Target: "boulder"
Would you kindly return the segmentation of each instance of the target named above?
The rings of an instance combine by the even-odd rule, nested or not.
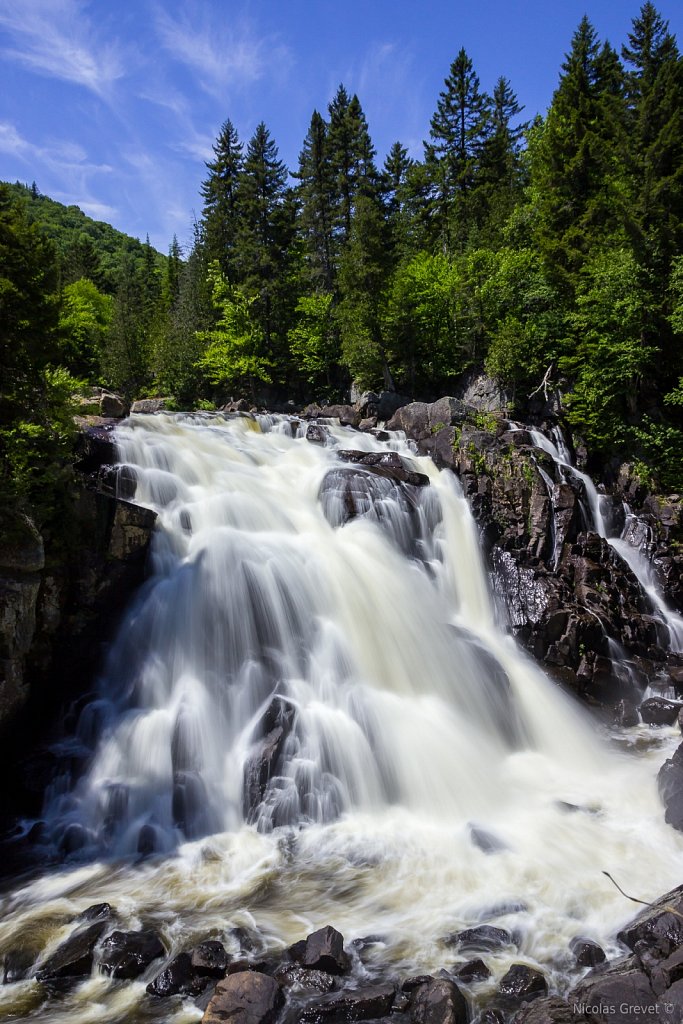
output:
[[[660,796],[665,807],[665,821],[679,831],[683,831],[683,743],[676,750],[672,757],[666,760],[659,771],[657,781]]]
[[[683,944],[683,886],[679,886],[656,901],[642,911],[623,929],[618,933],[617,938],[633,951],[636,947],[636,943],[642,943],[645,948],[656,948],[662,956],[667,956]]]
[[[154,398],[152,399],[143,399],[133,402],[130,409],[131,414],[154,414],[166,410],[172,401],[170,398]]]
[[[296,964],[290,964],[280,967],[273,976],[282,987],[295,993],[304,993],[327,994],[337,988],[337,981],[335,977],[326,971],[308,969]]]
[[[226,1021],[231,1021],[235,1024],[273,1024],[284,1001],[283,993],[275,980],[267,975],[255,972],[245,971],[228,976],[218,983],[202,1018],[202,1024],[222,1024]]]
[[[511,1024],[586,1024],[586,1017],[582,1014],[574,1012],[573,1006],[558,997],[548,997],[537,999],[518,1010],[512,1020]]]
[[[621,700],[616,705],[614,711],[614,721],[617,726],[624,728],[636,727],[640,722],[640,718],[637,708],[633,702],[626,700]]]
[[[466,1024],[468,1017],[468,1010],[467,1001],[456,984],[449,979],[439,978],[421,985],[414,990],[411,999],[410,1009],[411,1019],[414,1024]]]
[[[501,980],[498,991],[501,998],[507,1002],[522,1003],[547,995],[548,991],[548,985],[545,976],[539,971],[525,964],[518,963],[512,965]]]
[[[4,954],[3,961],[3,973],[2,984],[11,984],[23,980],[27,977],[32,966],[35,960],[35,955],[28,950],[24,949],[13,949]]]
[[[334,975],[343,974],[349,971],[351,964],[350,958],[343,948],[344,940],[342,934],[330,926],[326,926],[310,934],[306,940],[306,944],[301,961],[302,966],[311,969],[325,971]]]
[[[570,950],[574,956],[577,967],[595,967],[606,961],[606,954],[600,945],[596,942],[590,939],[582,937],[575,937],[570,942]]]
[[[490,970],[481,959],[477,958],[469,961],[455,969],[455,973],[458,979],[466,983],[485,980],[491,976]]]
[[[358,428],[361,421],[361,415],[351,405],[336,405],[323,408],[320,413],[323,417],[328,418],[338,419],[341,426],[350,426],[354,428]]]
[[[152,930],[142,930],[129,932],[115,931],[104,940],[100,960],[101,971],[115,978],[132,979],[141,975],[154,960],[165,956],[166,951],[157,933]]]
[[[399,483],[406,483],[416,486],[429,485],[429,477],[412,469],[410,462],[395,452],[374,452],[370,453],[359,451],[342,449],[336,453],[342,461],[365,467],[372,472],[378,475],[387,477]]]
[[[648,724],[655,725],[672,725],[676,723],[679,713],[683,707],[680,701],[674,701],[659,697],[651,697],[642,702],[639,709],[642,721]]]
[[[513,940],[510,932],[504,929],[489,925],[482,925],[463,930],[445,937],[444,941],[446,945],[457,946],[460,950],[489,951],[501,949],[512,944]]]
[[[191,953],[191,965],[194,972],[202,976],[221,978],[225,976],[229,962],[229,957],[222,943],[215,940],[206,940],[193,949]]]
[[[114,393],[103,390],[99,400],[99,412],[102,417],[121,418],[128,415],[128,405],[123,397]]]
[[[581,981],[570,994],[569,1003],[575,1013],[582,1014],[598,1024],[629,1024],[636,1017],[655,1019],[657,999],[646,973],[638,968],[635,958],[627,958],[596,968]]]
[[[312,423],[307,426],[305,437],[308,442],[314,444],[325,445],[326,441],[329,436],[329,429],[324,425],[316,423]]]
[[[390,1013],[396,994],[393,986],[385,984],[365,987],[357,990],[347,990],[326,996],[308,1003],[299,1012],[297,1021],[313,1024],[324,1021],[339,1023],[364,1020],[376,1020]]]
[[[91,974],[95,947],[107,925],[107,918],[77,928],[39,967],[35,975],[38,981],[48,983],[63,979],[87,976]]]
[[[211,981],[210,977],[198,974],[193,967],[191,954],[183,951],[171,961],[146,987],[147,993],[159,998],[164,998],[174,995],[180,994],[193,996],[199,994]]]

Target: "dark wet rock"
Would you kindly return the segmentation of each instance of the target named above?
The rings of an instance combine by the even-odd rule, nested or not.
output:
[[[432,975],[419,975],[406,978],[401,985],[401,991],[409,993],[421,986],[429,983],[435,980]]]
[[[326,994],[337,989],[337,981],[335,977],[326,971],[308,969],[298,965],[283,965],[276,971],[274,976],[276,980],[283,988],[292,990],[297,993],[307,993]]]
[[[493,854],[508,849],[507,845],[500,839],[492,833],[476,826],[470,826],[470,836],[473,844],[485,853]]]
[[[508,1002],[527,1002],[548,994],[548,985],[545,976],[539,971],[524,964],[513,964],[501,980],[499,987],[499,995]]]
[[[590,973],[571,991],[568,1002],[576,1012],[582,1013],[592,1021],[607,1024],[611,1021],[617,1024],[627,1024],[637,1017],[652,1017],[657,999],[646,973],[638,969],[634,958],[623,958],[623,960],[600,966]]]
[[[253,751],[244,766],[243,801],[244,814],[248,821],[253,821],[264,798],[269,781],[278,773],[286,741],[292,730],[294,724],[295,714],[293,706],[282,697],[275,697],[267,709],[259,726],[260,737],[256,743]]]
[[[583,1014],[574,1012],[573,1006],[558,997],[549,997],[547,998],[539,998],[518,1010],[512,1019],[511,1024],[585,1024],[586,1018]]]
[[[88,832],[80,823],[71,823],[65,830],[59,842],[59,852],[63,857],[67,857],[77,852],[87,845],[88,841]]]
[[[626,700],[621,700],[616,705],[614,711],[614,721],[616,725],[623,728],[627,728],[637,726],[640,722],[640,718],[637,707],[633,702]]]
[[[155,827],[148,823],[141,827],[138,835],[137,852],[143,857],[149,856],[155,852],[157,848],[157,836]]]
[[[456,946],[461,950],[488,951],[500,949],[512,944],[513,940],[510,932],[504,929],[489,925],[481,925],[454,933],[444,938],[445,945]]]
[[[307,1003],[299,1013],[298,1021],[316,1024],[320,1021],[328,1021],[340,1024],[347,1021],[374,1020],[381,1018],[390,1012],[395,998],[395,988],[391,985],[383,984],[335,993]]]
[[[350,958],[343,948],[344,940],[342,935],[331,926],[326,926],[312,933],[307,937],[305,950],[301,960],[303,966],[311,969],[324,971],[336,975],[345,973],[351,968]]]
[[[203,991],[205,987],[211,983],[211,978],[194,971],[191,954],[184,952],[177,956],[148,984],[146,989],[147,993],[158,998],[166,998],[177,994],[190,995],[196,995]]]
[[[191,967],[196,974],[209,977],[222,978],[226,973],[229,962],[229,957],[222,943],[216,940],[206,940],[193,949],[191,953]]]
[[[142,930],[129,932],[115,931],[104,940],[100,960],[100,968],[102,972],[117,978],[130,979],[139,977],[154,960],[165,956],[165,950],[157,933],[152,930]]]
[[[74,978],[89,975],[92,969],[94,954],[94,949],[102,934],[108,922],[104,919],[79,928],[60,945],[37,970],[36,977],[38,981],[49,983],[58,979]]]
[[[310,423],[307,428],[305,437],[307,441],[314,444],[325,445],[327,438],[329,435],[329,429],[323,425],[315,423]]]
[[[491,1007],[484,1010],[473,1019],[472,1024],[505,1024],[505,1015],[502,1010],[494,1007]]]
[[[657,778],[659,793],[665,808],[665,821],[679,831],[683,831],[683,744],[681,744],[670,758],[665,761],[660,770]]]
[[[82,913],[78,915],[77,921],[87,922],[96,921],[109,921],[113,915],[113,909],[109,903],[105,902],[89,906]]]
[[[569,945],[570,950],[574,956],[577,967],[594,967],[606,961],[606,954],[600,945],[593,940],[579,936],[572,939]]]
[[[414,1024],[466,1024],[468,1017],[468,1009],[466,1000],[457,985],[453,982],[444,978],[439,978],[420,986],[414,990],[411,998],[410,1015]]]
[[[481,959],[477,958],[469,961],[462,965],[455,968],[455,973],[458,979],[466,983],[485,980],[491,976],[490,970]]]
[[[273,1024],[284,1001],[283,993],[275,980],[264,974],[248,971],[231,975],[218,982],[202,1018],[202,1024],[218,1024],[227,1021],[232,1021],[236,1024]]]
[[[23,980],[27,977],[35,959],[35,955],[28,950],[18,949],[9,951],[4,955],[3,962],[3,984],[11,984]]]
[[[668,700],[660,697],[651,697],[641,703],[639,710],[643,722],[654,725],[673,725],[677,720],[679,713],[683,706],[680,702]]]
[[[663,960],[659,961],[655,960],[649,971],[651,984],[655,994],[659,996],[676,983],[683,981],[683,947],[680,947]]]
[[[342,449],[337,452],[338,456],[342,461],[365,467],[370,471],[382,476],[385,476],[400,483],[406,483],[416,486],[423,486],[429,484],[429,477],[412,469],[410,463],[396,452],[366,452]]]
[[[285,955],[289,957],[289,959],[296,963],[302,963],[304,957],[306,952],[307,939],[303,939],[294,943],[285,951]]]

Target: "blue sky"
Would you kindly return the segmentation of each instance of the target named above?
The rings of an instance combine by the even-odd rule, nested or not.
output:
[[[36,181],[41,191],[140,238],[149,233],[152,243],[165,252],[174,232],[183,244],[190,239],[193,214],[201,214],[199,188],[221,122],[230,117],[244,142],[264,119],[289,167],[294,169],[313,108],[324,112],[340,81],[360,97],[380,161],[397,138],[418,158],[449,66],[462,45],[470,54],[484,89],[491,90],[500,74],[509,78],[528,116],[547,109],[573,32],[585,12],[601,36],[620,48],[641,0],[422,0],[251,0],[165,0],[0,0],[0,180]],[[678,0],[662,0],[656,5],[683,46],[683,4]]]

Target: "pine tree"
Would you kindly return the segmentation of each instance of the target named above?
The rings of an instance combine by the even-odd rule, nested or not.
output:
[[[233,280],[238,217],[236,203],[237,185],[242,166],[242,144],[231,121],[226,120],[213,147],[215,159],[206,164],[209,175],[200,188],[204,200],[203,217],[203,237],[208,260],[217,260],[227,280]]]

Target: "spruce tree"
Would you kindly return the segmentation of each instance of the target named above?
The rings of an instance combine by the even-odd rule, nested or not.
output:
[[[335,278],[335,269],[333,256],[334,180],[328,149],[328,127],[323,117],[315,109],[299,158],[299,169],[296,176],[299,181],[298,192],[299,208],[298,227],[304,241],[306,256],[306,273],[313,290],[333,290]]]
[[[261,121],[248,144],[236,197],[238,224],[234,270],[238,282],[244,289],[246,294],[256,299],[250,311],[258,322],[269,354],[286,338],[287,322],[286,310],[291,303],[288,286],[289,248],[292,240],[294,210],[287,186],[288,172],[284,163],[279,159],[277,147],[265,124]]]
[[[242,167],[242,144],[232,123],[229,119],[224,123],[214,146],[215,159],[206,163],[209,175],[200,188],[204,200],[203,215],[203,237],[209,261],[218,260],[221,269],[227,280],[234,281],[234,267],[238,217],[236,202],[237,184]]]
[[[330,117],[328,139],[329,155],[334,188],[336,255],[337,260],[351,234],[352,221],[356,199],[361,192],[367,195],[376,192],[378,176],[374,161],[375,154],[364,113],[356,95],[349,97],[344,85],[340,85],[334,98],[329,106]]]
[[[463,47],[453,62],[430,124],[430,142],[425,145],[426,162],[432,177],[434,196],[432,210],[444,248],[448,251],[463,247],[474,218],[474,211],[469,201],[469,194],[475,185],[483,148],[491,130],[490,100],[480,88],[480,81],[466,52]]]

